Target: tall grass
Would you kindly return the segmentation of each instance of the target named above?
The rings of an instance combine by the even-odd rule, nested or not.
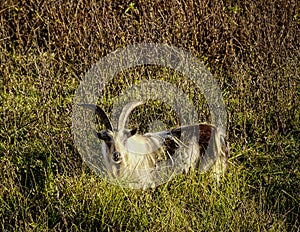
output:
[[[85,230],[104,231],[246,231],[299,231],[300,198],[299,145],[299,94],[300,52],[299,48],[300,10],[298,1],[269,1],[257,0],[250,3],[237,1],[132,1],[118,2],[89,0],[85,1],[21,1],[9,0],[0,2],[0,154],[0,228],[4,231],[81,231]],[[214,182],[208,175],[191,172],[188,176],[178,176],[173,180],[156,188],[145,191],[135,191],[108,184],[86,167],[73,143],[71,131],[71,112],[74,93],[87,70],[100,58],[119,48],[142,42],[166,43],[187,49],[206,64],[217,80],[221,88],[228,112],[228,137],[230,144],[229,171],[219,187]],[[151,78],[168,81],[183,87],[182,76],[171,71],[154,67],[143,67],[126,71],[112,80],[100,102],[109,111],[118,91],[126,88],[128,84]],[[202,120],[210,120],[201,92],[191,87],[184,89],[199,108]],[[169,111],[163,106],[158,113],[155,106],[147,105],[153,116],[171,125],[176,123],[176,117],[164,118],[162,112]]]

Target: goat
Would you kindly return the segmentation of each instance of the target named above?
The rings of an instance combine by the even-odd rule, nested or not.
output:
[[[154,133],[147,133],[143,135],[138,134],[136,128],[130,130],[125,128],[125,124],[132,110],[144,102],[139,101],[129,103],[123,108],[119,118],[118,126],[118,130],[114,131],[111,123],[105,112],[99,106],[90,104],[81,104],[81,106],[93,109],[98,116],[103,120],[106,129],[95,133],[102,142],[101,146],[105,169],[110,180],[124,183],[133,188],[143,188],[154,187],[159,183],[168,178],[170,174],[160,174],[166,170],[177,170],[177,172],[188,172],[190,168],[199,169],[206,172],[212,165],[218,181],[226,168],[228,149],[225,139],[225,135],[215,126],[208,124],[199,124],[177,127],[170,130],[162,131]],[[208,156],[204,156],[206,148]]]

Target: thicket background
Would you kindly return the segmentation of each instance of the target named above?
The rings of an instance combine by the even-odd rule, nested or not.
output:
[[[186,1],[99,1],[92,0],[80,1],[68,1],[9,0],[0,2],[0,97],[0,228],[4,231],[38,231],[59,230],[80,231],[85,230],[104,231],[136,230],[159,231],[299,231],[300,197],[299,149],[300,29],[300,6],[297,0],[215,1],[206,0]],[[143,42],[165,43],[186,49],[205,63],[218,81],[228,110],[228,139],[230,143],[230,168],[220,187],[213,186],[214,181],[206,175],[195,173],[185,176],[179,176],[166,184],[144,192],[125,189],[108,184],[89,170],[83,162],[73,143],[71,131],[71,114],[73,96],[86,71],[102,57],[120,48]],[[148,78],[152,75],[160,79],[162,70],[125,72],[121,83],[115,78],[105,95],[107,111],[116,94],[115,90],[125,89],[127,84],[141,80],[135,74]],[[166,76],[180,85],[180,78],[175,79],[171,71]]]

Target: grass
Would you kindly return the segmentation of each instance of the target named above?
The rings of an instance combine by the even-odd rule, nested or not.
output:
[[[299,75],[300,71],[299,30],[299,8],[296,1],[290,1],[287,6],[283,1],[267,2],[258,0],[247,3],[232,1],[204,1],[167,2],[145,1],[114,3],[107,1],[98,2],[91,0],[87,2],[38,1],[22,2],[11,0],[0,3],[0,157],[0,229],[4,231],[299,231],[300,198],[299,145]],[[130,190],[109,184],[90,170],[83,161],[72,140],[71,121],[73,97],[85,73],[93,63],[116,49],[140,42],[166,43],[187,49],[204,62],[214,75],[221,88],[228,115],[228,137],[230,144],[229,170],[219,187],[209,175],[193,172],[188,175],[181,175],[156,188],[143,191]],[[99,102],[109,111],[119,91],[124,90],[130,84],[151,78],[170,82],[181,88],[197,106],[201,119],[209,121],[209,113],[201,92],[194,87],[183,82],[184,77],[174,71],[158,67],[140,67],[124,71],[112,80]],[[138,120],[131,122],[146,131],[147,123],[154,119],[162,120],[171,127],[179,121],[173,113],[165,117],[168,106],[158,106],[159,102],[154,101],[144,109],[140,109]],[[144,110],[150,114],[145,118]]]

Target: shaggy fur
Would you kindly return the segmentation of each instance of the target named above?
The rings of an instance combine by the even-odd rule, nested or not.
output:
[[[187,172],[191,169],[195,169],[205,172],[211,169],[218,182],[225,171],[227,166],[228,146],[225,140],[225,135],[217,128],[213,125],[203,123],[199,124],[177,127],[167,131],[163,131],[155,133],[147,133],[143,135],[137,134],[135,129],[131,130],[124,128],[127,119],[131,111],[136,107],[144,103],[142,102],[133,102],[126,105],[123,109],[120,116],[118,126],[118,131],[114,132],[111,124],[107,116],[99,106],[83,104],[82,106],[94,109],[95,111],[103,120],[107,129],[97,133],[98,138],[102,141],[102,153],[105,167],[109,181],[118,182],[132,188],[144,188],[154,187],[174,173]]]

